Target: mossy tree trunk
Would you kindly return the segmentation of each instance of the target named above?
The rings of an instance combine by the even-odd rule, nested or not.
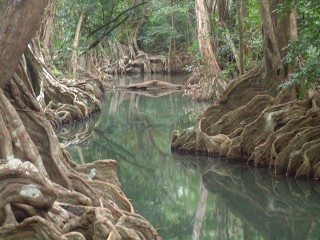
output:
[[[59,85],[51,77],[43,62],[36,58],[31,49],[27,49],[27,45],[38,28],[46,5],[46,1],[38,0],[28,1],[1,1],[0,16],[1,33],[0,38],[0,85],[0,233],[0,239],[10,240],[19,238],[30,239],[158,239],[157,231],[144,219],[135,213],[132,206],[121,190],[115,171],[116,162],[112,160],[103,160],[90,164],[80,166],[73,163],[68,153],[62,149],[50,123],[46,117],[46,112],[36,98],[42,91],[44,95],[43,102],[50,105],[47,100],[58,102],[65,101],[64,106],[72,106],[77,105],[76,95],[82,91],[71,90],[71,95],[65,91],[70,91],[69,87]],[[85,112],[86,105],[80,100],[77,107]],[[21,57],[26,48],[25,56]],[[34,87],[38,85],[38,92]]]

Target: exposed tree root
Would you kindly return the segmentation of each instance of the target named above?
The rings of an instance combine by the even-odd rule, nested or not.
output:
[[[7,1],[4,7],[0,7],[1,16],[0,21],[5,31],[0,36],[0,58],[4,64],[0,65],[0,139],[0,239],[9,240],[24,239],[28,240],[41,239],[64,240],[107,239],[160,239],[155,229],[144,219],[135,213],[132,205],[121,190],[115,171],[115,160],[99,161],[92,164],[77,166],[71,159],[69,155],[61,146],[52,127],[73,120],[80,120],[90,117],[94,112],[102,110],[99,100],[103,97],[104,91],[100,81],[91,80],[82,82],[76,81],[69,81],[59,82],[51,74],[43,62],[50,59],[48,51],[50,35],[51,30],[43,29],[37,34],[38,38],[43,35],[43,40],[36,39],[33,43],[34,52],[29,48],[25,50],[33,35],[41,22],[41,16],[47,1]],[[42,43],[46,49],[41,51]],[[24,49],[26,54],[20,58]],[[51,9],[47,14],[52,14]],[[54,5],[56,1],[50,1]],[[46,56],[42,56],[43,51]]]
[[[91,164],[79,165],[73,163],[67,152],[62,150],[52,127],[39,103],[35,101],[35,97],[27,88],[25,83],[30,78],[22,78],[17,74],[11,81],[4,91],[0,90],[0,194],[0,238],[8,240],[20,238],[31,239],[160,239],[152,225],[135,213],[132,205],[121,190],[115,171],[115,160],[98,161]],[[68,107],[76,103],[73,97],[63,92],[66,87],[57,83],[51,86],[61,90],[59,100],[68,102]],[[85,105],[89,100],[85,92],[79,96],[84,96],[83,109],[81,107],[82,103],[78,105],[82,116],[89,116]],[[72,94],[77,99],[76,89]]]
[[[13,232],[18,232],[28,239],[35,237],[43,239],[157,239],[156,230],[140,216],[134,213],[133,207],[121,190],[115,171],[115,161],[100,161],[90,164],[78,166],[70,162],[65,158],[53,159],[57,165],[64,169],[60,176],[64,175],[69,183],[64,188],[60,185],[51,183],[55,176],[50,177],[52,169],[45,170],[39,171],[37,167],[29,161],[26,155],[20,157],[23,161],[13,157],[16,151],[8,150],[6,156],[2,150],[3,162],[0,166],[0,201],[0,209],[2,213],[0,219],[0,233],[1,239],[14,239],[18,236]],[[34,152],[37,158],[42,159],[35,146],[29,150]],[[7,225],[15,220],[22,223],[15,226]],[[31,139],[20,139],[22,143],[31,143]],[[2,135],[7,134],[12,138],[15,133],[10,134],[9,131],[4,131]],[[9,203],[12,208],[12,215],[6,208]],[[58,148],[52,154],[57,154]],[[11,139],[6,137],[6,142]],[[6,145],[10,148],[10,144]]]
[[[219,103],[225,107],[225,111],[235,110],[238,107],[245,104],[253,97],[257,95],[270,94],[273,88],[274,82],[270,80],[271,81],[266,81],[265,67],[263,62],[255,68],[250,71],[247,75],[242,76],[237,80],[231,81],[227,87],[225,82],[215,76],[211,79],[205,79],[201,73],[195,73],[195,76],[188,80],[188,82],[198,80],[195,84],[191,84],[187,90],[186,95],[190,96],[194,99],[201,100],[213,100]],[[231,97],[233,95],[236,94],[240,97],[237,101]]]
[[[154,56],[151,55],[139,50],[136,44],[129,47],[119,43],[120,42],[113,42],[109,41],[108,44],[110,49],[112,53],[111,56],[112,60],[109,60],[109,64],[105,64],[105,67],[101,69],[103,71],[109,74],[140,73],[159,73],[167,71],[167,61],[166,57],[160,55]]]
[[[256,147],[253,152],[248,162],[254,163],[254,165],[270,165],[270,167],[273,167],[274,161],[277,157],[279,153],[283,150],[295,135],[305,127],[310,127],[319,125],[320,119],[320,113],[318,109],[309,109],[305,115],[299,118],[289,121],[286,125],[269,135],[268,139],[262,144]]]
[[[77,120],[82,120],[91,116],[92,114],[101,110],[101,104],[99,100],[104,96],[103,86],[101,82],[97,80],[79,81],[72,81],[60,82],[55,79],[45,65],[35,56],[30,48],[28,48],[25,53],[27,67],[22,66],[26,63],[22,62],[21,65],[22,65],[21,69],[25,69],[25,75],[30,77],[34,83],[39,84],[36,94],[38,100],[45,111],[47,118],[51,121],[54,126]],[[24,76],[20,74],[21,78],[22,80]]]
[[[228,161],[238,161],[251,163],[257,166],[268,166],[274,169],[274,173],[281,175],[285,174],[299,178],[319,178],[320,162],[316,155],[320,146],[317,142],[320,138],[317,132],[320,122],[320,110],[317,103],[319,102],[318,95],[314,94],[311,99],[288,101],[288,95],[275,96],[275,86],[269,78],[263,74],[263,68],[259,68],[240,80],[231,82],[217,101],[202,114],[194,127],[181,131],[183,132],[174,131],[172,137],[172,151],[196,153],[224,156]]]

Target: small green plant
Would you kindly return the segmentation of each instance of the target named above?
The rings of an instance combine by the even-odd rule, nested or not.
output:
[[[285,63],[289,64],[294,71],[290,75],[288,81],[280,86],[282,88],[289,88],[293,86],[299,86],[302,92],[304,92],[312,86],[320,85],[320,14],[320,1],[312,1],[302,0],[295,3],[299,18],[298,19],[298,31],[299,39],[295,41],[290,42],[286,49],[288,53],[284,59]]]

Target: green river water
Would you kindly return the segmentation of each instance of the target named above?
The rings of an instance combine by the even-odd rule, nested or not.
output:
[[[101,115],[95,117],[88,122],[68,127],[69,134],[64,134],[64,128],[60,129],[60,140],[65,144],[76,162],[90,162],[100,159],[116,159],[118,163],[117,172],[123,191],[131,201],[136,211],[150,221],[157,230],[164,240],[171,239],[183,240],[188,239],[215,239],[219,240],[232,239],[239,240],[264,239],[268,240],[281,239],[289,240],[302,239],[320,239],[320,185],[315,182],[306,182],[283,178],[275,178],[265,169],[255,169],[242,165],[228,164],[218,159],[172,154],[170,148],[171,133],[175,129],[184,129],[192,126],[198,113],[202,112],[208,104],[198,103],[184,97],[179,93],[173,93],[162,96],[156,92],[151,92],[152,97],[139,94],[116,91],[107,94]],[[140,78],[121,78],[117,83],[124,84],[142,81]],[[166,81],[181,83],[185,76],[166,78]]]

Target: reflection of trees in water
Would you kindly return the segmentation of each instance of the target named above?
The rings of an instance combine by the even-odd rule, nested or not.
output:
[[[120,159],[128,163],[133,166],[137,167],[142,170],[147,170],[151,175],[154,170],[152,168],[139,164],[135,156],[121,145],[117,143],[110,138],[102,131],[100,130],[94,130],[94,131],[99,137],[99,141],[95,141],[94,144],[101,149],[108,150],[106,151],[111,152],[116,159]]]
[[[172,164],[170,149],[170,136],[173,129],[188,127],[190,120],[182,109],[190,104],[189,100],[183,99],[174,94],[156,99],[151,99],[135,93],[116,92],[108,95],[105,104],[105,110],[102,114],[99,126],[93,130],[92,138],[88,144],[79,149],[70,149],[71,153],[78,158],[82,155],[85,162],[97,159],[113,158],[119,162],[118,175],[121,182],[123,191],[131,198],[135,208],[144,216],[159,227],[159,232],[166,239],[190,239],[192,232],[194,220],[199,194],[197,190],[200,180],[191,172],[180,171],[178,164]],[[202,219],[200,214],[198,219]]]
[[[166,95],[170,95],[170,108],[166,111],[177,112],[177,106],[172,99],[171,95],[172,91],[168,90],[158,90],[156,91],[149,91],[145,92],[133,91],[117,91],[113,93],[110,105],[109,112],[109,116],[117,112],[120,107],[124,102],[129,101],[129,105],[127,115],[126,113],[125,119],[136,132],[137,133],[133,135],[138,139],[130,139],[136,143],[138,148],[142,151],[146,148],[150,148],[154,149],[159,157],[164,157],[168,155],[158,144],[158,141],[154,139],[162,134],[161,130],[166,128],[167,126],[162,123],[163,119],[152,118],[147,114],[139,109],[141,97],[144,97],[145,95],[155,97],[161,97]]]
[[[207,189],[204,186],[202,181],[200,179],[200,194],[199,198],[197,211],[195,216],[193,229],[192,240],[196,240],[200,239],[200,235],[201,227],[205,213],[206,209],[208,193]]]
[[[144,212],[143,215],[152,221],[159,228],[160,234],[165,233],[166,238],[185,239],[190,236],[192,229],[192,222],[194,210],[183,208],[189,204],[195,207],[198,195],[193,193],[197,184],[196,179],[191,177],[187,179],[176,170],[172,165],[170,149],[170,136],[173,129],[178,127],[175,124],[187,123],[189,120],[181,109],[190,102],[177,100],[177,95],[166,92],[167,96],[159,98],[155,100],[147,97],[136,92],[126,92],[122,91],[113,93],[110,105],[108,118],[117,119],[117,125],[122,125],[127,127],[115,131],[115,127],[107,133],[110,135],[113,130],[112,136],[108,136],[114,141],[118,141],[127,151],[132,149],[137,162],[145,166],[150,166],[155,171],[142,171],[136,167],[134,171],[129,168],[127,164],[121,164],[119,177],[125,176],[124,181],[136,182],[143,173],[143,181],[138,183],[141,189],[137,195],[135,187],[131,185],[128,189],[124,183],[123,188],[124,190],[133,201],[134,205]],[[124,152],[122,148],[114,147],[113,150]],[[118,158],[121,162],[126,163],[125,158]],[[126,139],[126,142],[120,142]]]
[[[164,81],[169,83],[178,84],[186,84],[187,81],[190,76],[187,74],[170,75],[166,74],[152,74],[144,73],[142,76],[139,72],[139,74],[121,75],[117,75],[113,77],[113,80],[112,85],[115,86],[119,86],[144,82],[152,80],[157,80]]]
[[[173,158],[175,162],[181,163],[188,168],[189,168],[193,169],[195,173],[199,176],[199,191],[198,206],[194,216],[193,225],[192,240],[199,240],[204,235],[203,233],[202,224],[205,216],[207,204],[208,204],[208,192],[204,185],[202,180],[201,178],[202,172],[206,169],[204,168],[210,164],[211,163],[205,160],[205,159],[194,156],[188,157],[183,156],[173,153]]]
[[[308,235],[312,234],[313,227],[319,224],[320,203],[318,184],[309,182],[297,182],[291,179],[275,179],[268,174],[262,174],[259,170],[249,169],[245,169],[243,173],[239,173],[239,168],[230,165],[227,175],[221,175],[218,167],[205,174],[202,178],[208,190],[219,194],[226,202],[230,210],[255,229],[266,239],[306,239]]]
[[[56,133],[58,137],[60,143],[61,143],[66,147],[72,145],[79,145],[84,143],[91,138],[92,133],[95,127],[99,124],[100,120],[100,114],[95,114],[95,115],[85,121],[72,123],[61,126],[56,129]]]
[[[178,160],[202,175],[202,181],[209,192],[214,193],[217,197],[216,202],[215,222],[201,231],[208,232],[210,227],[217,229],[215,236],[219,239],[263,239],[267,240],[280,239],[292,240],[313,239],[319,239],[318,229],[320,224],[320,184],[313,182],[303,182],[292,179],[274,179],[266,170],[254,169],[244,166],[237,166],[230,164],[226,164],[218,160],[200,160],[196,158],[185,157]]]

